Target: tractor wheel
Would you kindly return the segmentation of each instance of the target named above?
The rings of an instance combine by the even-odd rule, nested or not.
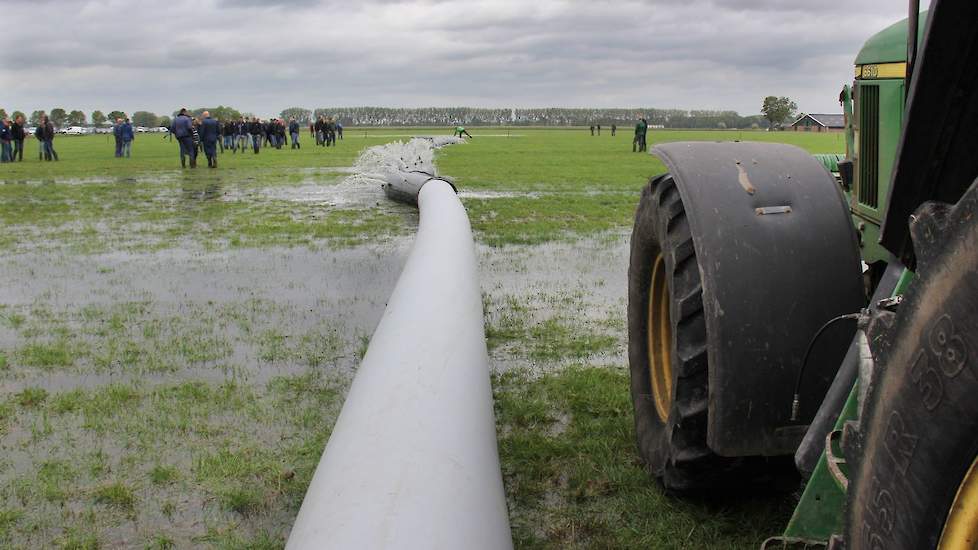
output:
[[[974,183],[954,207],[941,203],[926,203],[914,215],[910,231],[918,261],[916,277],[896,313],[876,317],[867,329],[875,365],[859,421],[848,424],[844,440],[851,467],[846,524],[846,547],[850,550],[905,550],[978,548],[978,354],[978,182]]]
[[[682,492],[712,487],[740,460],[716,456],[707,445],[708,410],[707,332],[701,295],[702,283],[698,262],[680,194],[671,176],[667,174],[652,179],[642,192],[631,240],[628,311],[629,357],[636,435],[640,455],[667,489]]]

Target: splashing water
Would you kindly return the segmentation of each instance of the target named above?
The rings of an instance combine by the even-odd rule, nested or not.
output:
[[[366,149],[360,156],[354,166],[354,174],[347,178],[344,183],[359,185],[380,185],[385,183],[388,174],[400,171],[422,171],[435,175],[434,154],[436,149],[449,145],[466,142],[462,139],[452,136],[434,136],[432,137],[416,137],[406,142],[398,141]]]

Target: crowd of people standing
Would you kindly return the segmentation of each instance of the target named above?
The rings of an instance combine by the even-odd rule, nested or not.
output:
[[[177,140],[180,145],[181,166],[186,167],[189,161],[190,168],[196,168],[198,154],[202,151],[208,160],[208,167],[216,169],[218,152],[230,151],[234,154],[243,153],[250,149],[255,154],[259,154],[262,148],[270,148],[280,149],[291,142],[291,149],[300,149],[300,125],[294,117],[287,122],[279,117],[263,121],[257,117],[247,118],[241,117],[237,120],[220,121],[211,117],[209,112],[205,111],[198,117],[194,117],[184,108],[179,111],[170,128],[170,135]],[[318,145],[335,146],[337,138],[342,139],[342,126],[331,118],[322,117],[309,127],[313,131]]]

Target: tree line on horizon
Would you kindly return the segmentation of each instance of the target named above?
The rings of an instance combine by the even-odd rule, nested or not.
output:
[[[458,125],[481,126],[547,126],[632,125],[641,117],[645,118],[649,125],[672,128],[709,129],[740,128],[769,128],[772,122],[763,114],[743,116],[735,111],[723,110],[697,110],[638,108],[487,108],[453,107],[397,108],[367,106],[363,107],[324,107],[313,109],[292,107],[282,110],[278,115],[285,120],[294,118],[301,124],[308,124],[322,116],[332,117],[345,126],[453,126]],[[105,113],[97,109],[88,116],[82,111],[53,108],[47,114],[56,127],[112,124],[118,118],[127,118],[126,113],[116,110]],[[134,125],[148,127],[169,126],[176,113],[160,116],[150,111],[134,111],[129,118]],[[251,118],[252,114],[225,106],[195,108],[190,112],[194,117],[206,110],[215,118],[222,120],[236,120],[242,117]],[[33,111],[30,116],[15,110],[9,117],[23,115],[33,126],[38,123],[43,111]],[[5,109],[0,109],[0,119],[7,116]]]

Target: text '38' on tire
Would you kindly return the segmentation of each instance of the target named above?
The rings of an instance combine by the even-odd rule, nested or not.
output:
[[[846,542],[848,550],[913,550],[978,548],[978,341],[978,182],[974,183],[955,206],[939,203],[925,203],[913,217],[911,232],[918,263],[915,279],[895,314],[885,314],[874,319],[868,330],[875,363],[874,373],[859,422],[847,425],[847,454],[854,463],[849,487]]]

